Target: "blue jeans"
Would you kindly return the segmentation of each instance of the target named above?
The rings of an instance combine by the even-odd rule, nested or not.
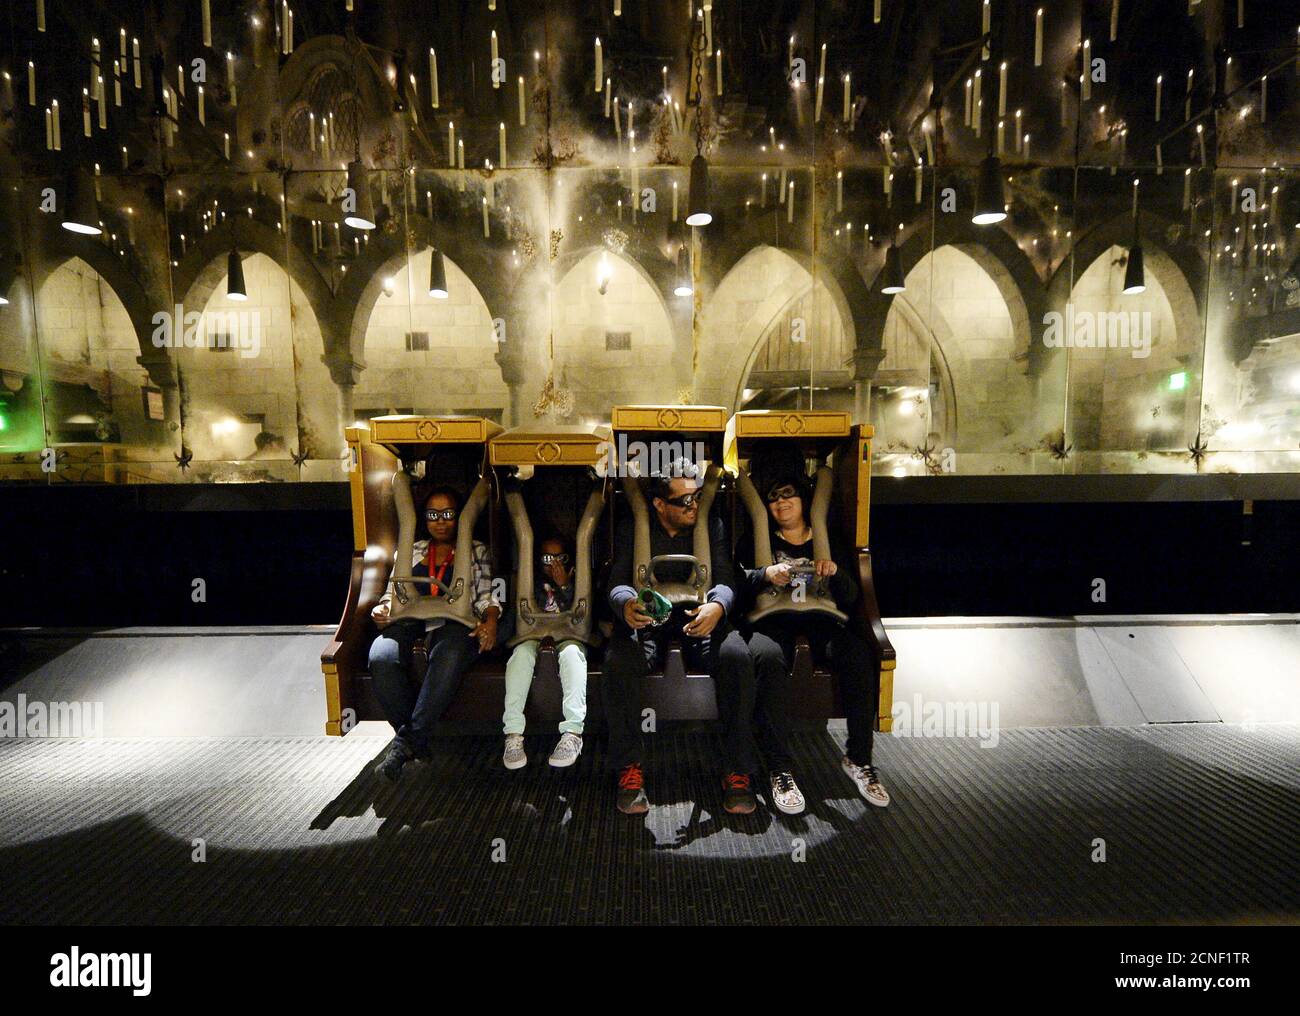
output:
[[[562,690],[562,710],[564,718],[559,725],[560,732],[582,735],[586,711],[587,664],[585,646],[571,639],[558,644],[558,667]],[[507,664],[505,676],[505,702],[503,725],[505,734],[523,734],[525,730],[524,710],[534,674],[540,642],[532,640],[519,643],[514,649]]]
[[[454,698],[466,673],[479,654],[478,644],[466,626],[457,622],[447,621],[428,635],[428,665],[418,693],[409,678],[409,665],[414,642],[425,637],[422,621],[405,620],[392,623],[372,642],[369,655],[369,668],[375,692],[386,717],[396,730],[398,737],[417,755],[428,751],[433,729]]]

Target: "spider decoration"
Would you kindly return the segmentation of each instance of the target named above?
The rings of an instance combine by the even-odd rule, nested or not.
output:
[[[928,473],[936,476],[942,472],[942,466],[939,460],[935,455],[936,447],[928,435],[925,444],[912,447],[911,451],[912,457],[922,462]]]
[[[306,452],[291,451],[291,458],[295,466],[302,467],[309,458],[309,454]]]
[[[1042,447],[1051,453],[1055,460],[1066,460],[1072,450],[1072,444],[1067,444],[1064,432],[1057,432],[1042,439]]]
[[[1208,442],[1205,441],[1203,433],[1199,432],[1192,443],[1188,445],[1189,458],[1199,471],[1199,469],[1202,461],[1208,450]]]
[[[186,472],[190,466],[193,458],[193,452],[183,445],[180,454],[173,453],[178,467],[182,473]]]

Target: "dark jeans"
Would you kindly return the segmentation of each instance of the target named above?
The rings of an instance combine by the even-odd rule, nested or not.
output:
[[[417,754],[428,750],[434,726],[449,706],[459,689],[465,674],[479,654],[478,642],[469,636],[470,629],[457,622],[447,621],[428,635],[428,665],[418,693],[409,678],[411,652],[416,640],[425,638],[423,621],[392,622],[372,643],[369,655],[369,668],[375,692],[386,717],[396,730],[398,738]]]
[[[713,679],[723,739],[724,771],[748,774],[757,770],[757,756],[751,722],[754,709],[755,681],[753,663],[741,634],[729,628],[725,618],[706,640],[682,635],[679,627],[668,630],[644,629],[637,634],[620,625],[606,648],[601,688],[609,734],[609,766],[616,771],[631,763],[642,761],[641,729],[642,679],[652,670],[661,667],[670,641],[679,640],[687,668],[707,671]]]
[[[807,614],[801,615],[782,614],[759,621],[748,643],[759,678],[756,696],[757,739],[771,771],[789,770],[792,764],[789,752],[791,684],[789,674],[796,638],[801,634],[807,638],[815,663],[827,664],[838,684],[847,724],[846,756],[856,765],[871,764],[874,722],[878,704],[879,676],[870,647],[860,636],[831,617]]]

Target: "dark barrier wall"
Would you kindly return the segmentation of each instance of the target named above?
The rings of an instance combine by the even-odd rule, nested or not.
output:
[[[0,493],[5,538],[0,580],[5,626],[244,625],[335,623],[343,605],[352,543],[346,488],[335,484],[8,489]],[[1240,501],[1112,503],[901,503],[878,496],[871,519],[878,590],[885,615],[1021,615],[1300,611],[1300,501],[1256,501],[1248,517]],[[1105,580],[1106,602],[1092,601],[1095,579]],[[205,599],[196,603],[195,579],[203,579]]]

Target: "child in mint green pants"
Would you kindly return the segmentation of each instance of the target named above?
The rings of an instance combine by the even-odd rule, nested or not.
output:
[[[574,640],[565,640],[558,645],[558,666],[562,689],[562,709],[564,718],[559,727],[562,736],[548,759],[550,766],[561,768],[571,766],[581,754],[583,726],[585,721],[587,668],[584,644]],[[506,667],[503,723],[505,738],[503,765],[509,769],[520,769],[528,763],[522,739],[525,726],[524,708],[533,678],[540,641],[530,640],[518,644],[513,650]],[[541,571],[544,577],[538,584],[536,601],[545,612],[556,613],[570,609],[573,596],[573,572],[570,555],[560,539],[548,538],[541,543]]]

